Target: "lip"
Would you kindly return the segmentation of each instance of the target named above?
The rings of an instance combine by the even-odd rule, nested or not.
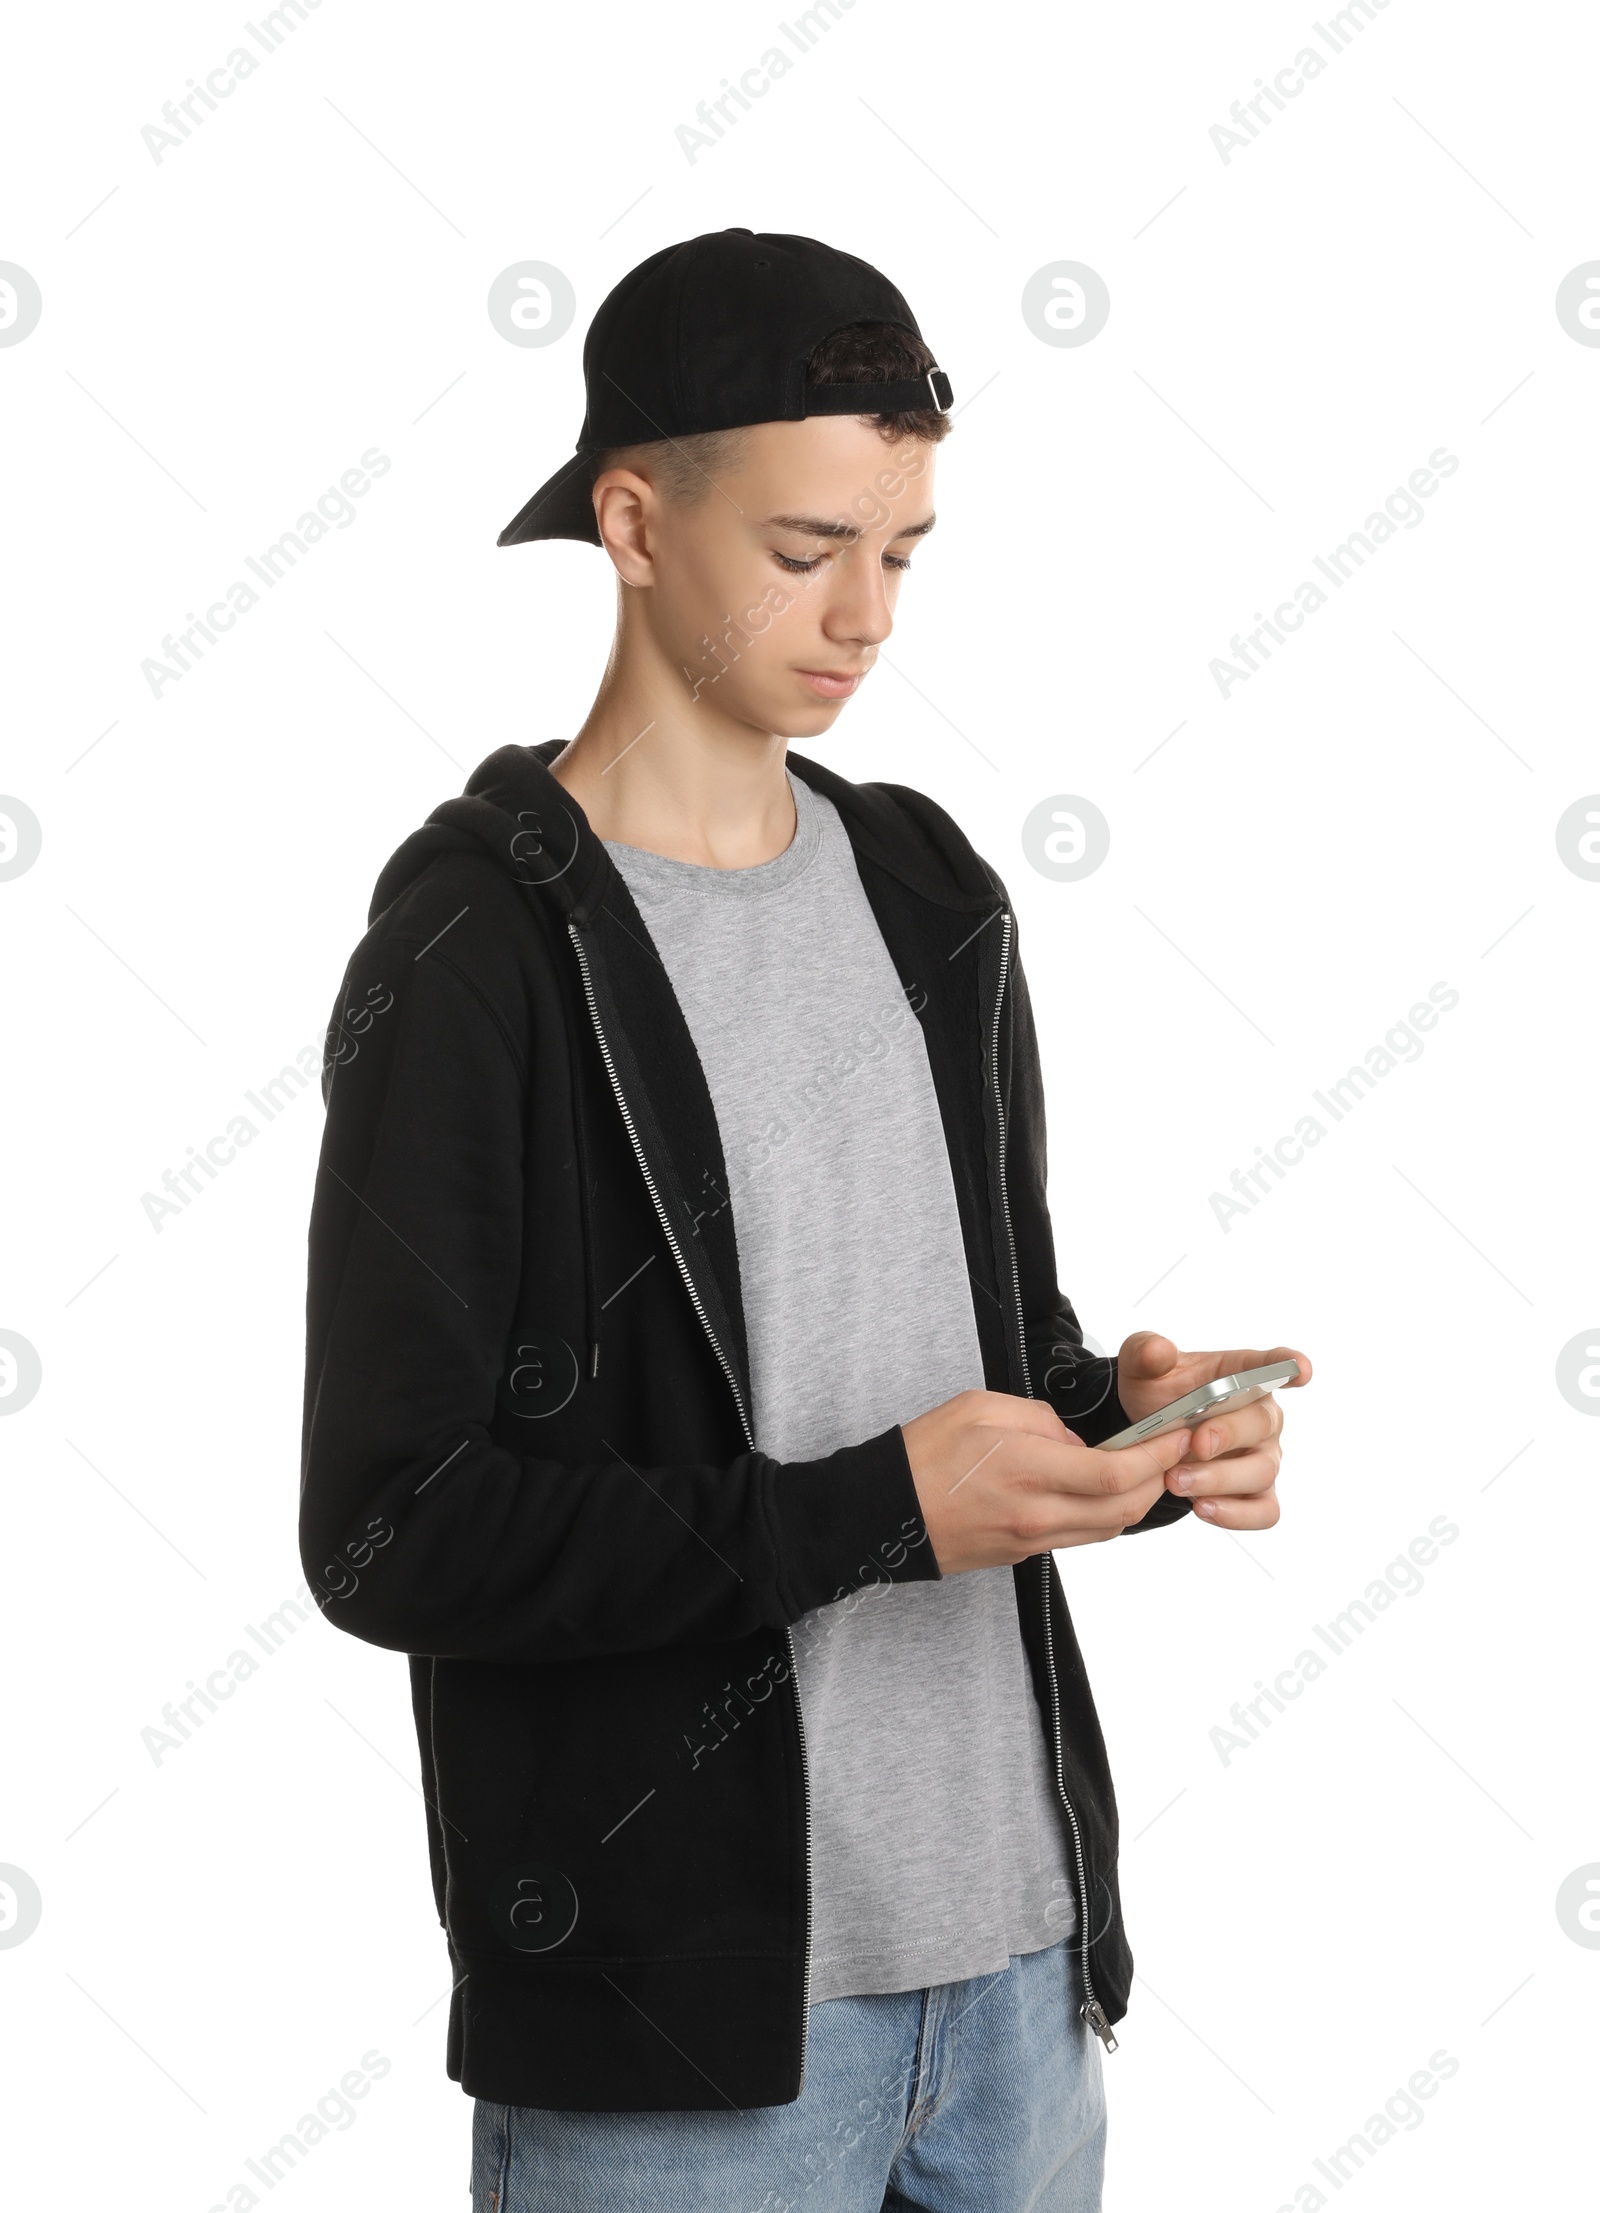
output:
[[[862,672],[853,673],[806,669],[800,669],[795,672],[819,697],[832,700],[842,700],[852,695],[862,680]]]

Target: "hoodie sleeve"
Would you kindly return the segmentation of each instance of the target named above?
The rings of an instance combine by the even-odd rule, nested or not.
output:
[[[1058,1288],[1053,1237],[1046,1196],[1047,1162],[1044,1098],[1037,1039],[1027,984],[1020,960],[1014,954],[1009,979],[1011,1057],[1008,1082],[1006,1175],[1021,1286],[1029,1376],[1035,1394],[1047,1400],[1070,1431],[1088,1445],[1097,1445],[1130,1423],[1117,1394],[1116,1357],[1090,1353],[1072,1303]],[[1167,1492],[1125,1535],[1162,1527],[1190,1512],[1189,1501]]]
[[[608,1448],[576,1465],[497,1441],[493,1415],[524,1274],[522,1174],[528,1076],[504,1025],[468,979],[437,953],[382,943],[383,988],[374,995],[364,980],[376,972],[371,938],[341,991],[324,1078],[327,1117],[311,1221],[300,1540],[305,1575],[330,1622],[374,1644],[421,1655],[538,1663],[741,1637],[760,1627],[780,1628],[860,1583],[863,1561],[892,1582],[938,1577],[898,1427],[815,1462],[782,1464],[754,1451],[727,1462],[639,1466]]]

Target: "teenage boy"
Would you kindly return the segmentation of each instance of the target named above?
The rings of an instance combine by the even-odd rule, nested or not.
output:
[[[1051,1552],[1196,1514],[1229,1531],[1273,1524],[1281,1413],[1272,1399],[1128,1451],[1099,1442],[1200,1383],[1285,1350],[1188,1353],[1147,1332],[1096,1358],[1054,1276],[1038,1052],[1006,889],[939,807],[905,787],[854,784],[786,748],[827,732],[876,659],[913,552],[934,525],[933,462],[953,398],[903,298],[875,269],[808,239],[730,229],[653,255],[603,302],[584,347],[588,410],[575,455],[507,526],[501,544],[564,536],[602,545],[619,580],[616,636],[594,705],[576,738],[497,750],[384,867],[328,1032],[327,1124],[311,1234],[302,1552],[331,1622],[410,1657],[435,1896],[453,1964],[448,2070],[475,2099],[476,2213],[1080,2209],[1098,2206],[1105,2117],[1098,2062],[1130,1989],[1107,1757]]]

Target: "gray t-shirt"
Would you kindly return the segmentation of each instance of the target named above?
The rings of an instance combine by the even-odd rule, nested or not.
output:
[[[876,925],[836,809],[791,774],[798,826],[792,844],[772,862],[727,872],[607,843],[659,951],[700,1057],[722,1137],[739,1259],[758,1448],[780,1461],[822,1457],[984,1383],[952,1178],[923,1037]],[[970,1978],[1065,1937],[1076,1923],[1075,1888],[1039,1710],[1021,1640],[1011,1569],[1001,1567],[900,1586],[872,1583],[794,1625],[812,1804],[813,2001]]]

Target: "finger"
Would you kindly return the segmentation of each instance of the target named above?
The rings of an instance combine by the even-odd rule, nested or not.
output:
[[[1293,1348],[1280,1345],[1269,1349],[1244,1351],[1228,1356],[1245,1367],[1271,1365],[1292,1360],[1296,1362],[1300,1371],[1298,1377],[1276,1388],[1301,1388],[1311,1379],[1312,1365],[1309,1357]]]
[[[1176,1495],[1198,1499],[1241,1496],[1265,1492],[1276,1482],[1281,1462],[1281,1450],[1274,1439],[1258,1447],[1208,1463],[1187,1463],[1171,1470],[1166,1485]]]
[[[1195,1516],[1213,1526],[1235,1531],[1268,1529],[1279,1520],[1279,1507],[1275,1489],[1270,1489],[1247,1497],[1201,1500],[1195,1506]]]
[[[1177,1464],[1187,1446],[1188,1430],[1181,1430],[1117,1451],[1085,1447],[1068,1437],[1059,1442],[1018,1434],[1007,1441],[1007,1470],[1045,1490],[1086,1498],[1121,1497],[1152,1483],[1159,1489],[1168,1469]]]
[[[1054,1528],[1038,1542],[1055,1549],[1105,1541],[1115,1537],[1145,1516],[1164,1494],[1160,1479],[1154,1479],[1130,1492],[1114,1498],[1080,1500],[1072,1507],[1070,1523]]]
[[[1214,1417],[1194,1427],[1190,1449],[1192,1457],[1203,1462],[1260,1442],[1279,1433],[1283,1423],[1283,1410],[1270,1395],[1246,1407]]]
[[[972,1400],[971,1419],[975,1426],[1013,1434],[1027,1434],[1059,1440],[1067,1433],[1059,1416],[1047,1401],[997,1392],[974,1391],[966,1395]]]
[[[1281,1345],[1267,1350],[1239,1356],[1256,1365],[1268,1365],[1292,1360],[1296,1362],[1300,1371],[1298,1377],[1276,1388],[1301,1388],[1311,1380],[1312,1364],[1308,1356],[1292,1348]]]
[[[1211,1381],[1225,1375],[1244,1372],[1250,1369],[1292,1360],[1296,1362],[1300,1371],[1298,1378],[1275,1388],[1300,1388],[1311,1379],[1311,1364],[1309,1357],[1288,1347],[1280,1346],[1271,1349],[1242,1348],[1207,1356],[1212,1363]]]
[[[1190,1430],[1180,1429],[1116,1451],[1097,1448],[1086,1456],[1094,1465],[1087,1471],[1087,1488],[1111,1494],[1120,1494],[1142,1485],[1152,1478],[1160,1479],[1183,1458],[1189,1448]]]

